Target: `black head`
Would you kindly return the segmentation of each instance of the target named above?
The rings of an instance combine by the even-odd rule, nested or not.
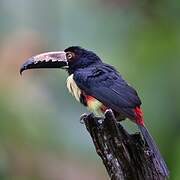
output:
[[[65,51],[67,55],[69,68],[68,67],[68,71],[70,74],[72,73],[78,69],[81,68],[85,68],[95,64],[100,63],[102,62],[100,58],[93,52],[85,49],[78,46],[74,46],[70,47],[64,50]],[[68,58],[69,55],[70,58]]]
[[[78,46],[73,46],[68,48],[63,51],[49,52],[40,54],[32,57],[27,60],[22,66],[20,70],[20,74],[21,73],[25,70],[29,69],[48,68],[60,68],[67,69],[68,73],[71,74],[75,72],[77,70],[81,68],[85,68],[98,63],[101,63],[101,61],[99,57],[94,53],[91,51],[89,51]]]

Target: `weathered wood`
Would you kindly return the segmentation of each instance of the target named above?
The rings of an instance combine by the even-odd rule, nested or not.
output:
[[[152,153],[148,150],[148,146],[144,142],[140,134],[134,134],[130,135],[122,126],[119,122],[117,122],[111,110],[106,112],[104,119],[95,117],[93,114],[88,115],[83,118],[87,129],[90,134],[96,149],[96,151],[101,158],[111,179],[112,180],[164,180],[166,179],[156,167],[158,166],[153,159],[154,157]]]

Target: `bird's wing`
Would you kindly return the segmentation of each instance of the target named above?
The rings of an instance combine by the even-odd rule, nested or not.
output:
[[[121,112],[123,113],[128,117],[134,118],[134,113],[133,109],[136,107],[141,105],[141,102],[139,97],[138,96],[136,91],[123,80],[119,73],[113,68],[111,66],[107,65],[92,67],[84,69],[82,69],[74,73],[74,79],[78,87],[84,91],[87,94],[94,97],[101,102],[106,106],[118,112]]]

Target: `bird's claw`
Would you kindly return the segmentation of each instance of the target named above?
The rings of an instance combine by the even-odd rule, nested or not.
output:
[[[106,109],[105,114],[109,112],[113,112],[112,111],[111,109]]]
[[[83,124],[84,124],[84,120],[86,119],[88,115],[85,113],[81,115],[80,118],[80,123]]]
[[[112,110],[113,109],[107,109],[104,114],[105,115],[105,119],[106,118],[112,117],[111,118],[113,117],[114,119],[114,114]]]
[[[93,113],[87,114],[85,113],[81,115],[80,118],[80,123],[83,124],[84,124],[84,123],[86,119],[90,119],[95,118],[94,114]]]

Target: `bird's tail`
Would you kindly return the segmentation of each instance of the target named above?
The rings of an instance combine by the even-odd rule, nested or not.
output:
[[[161,155],[159,150],[155,142],[150,134],[148,130],[145,126],[141,124],[141,125],[139,124],[138,126],[143,136],[144,140],[147,144],[149,147],[152,154],[153,157],[154,155],[153,161],[157,161],[154,163],[157,164],[157,168],[159,169],[163,176],[168,177],[169,175],[169,171],[167,166],[162,156]]]

